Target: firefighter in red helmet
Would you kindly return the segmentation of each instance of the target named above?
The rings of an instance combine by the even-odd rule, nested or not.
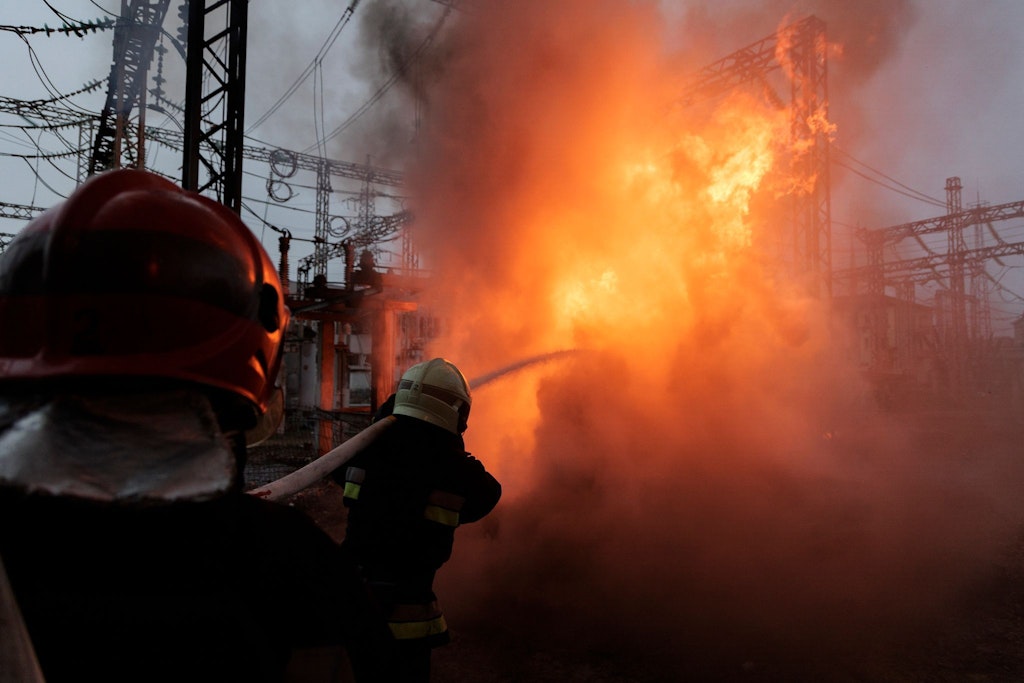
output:
[[[466,452],[462,435],[467,428],[471,404],[469,384],[456,366],[445,359],[437,358],[412,366],[401,378],[397,391],[377,415],[393,414],[396,422],[332,476],[344,489],[344,502],[348,510],[346,534],[342,546],[357,563],[382,618],[391,634],[393,655],[385,679],[408,682],[429,681],[431,649],[450,641],[447,626],[432,588],[436,572],[451,556],[455,529],[462,524],[478,521],[493,510],[501,496],[501,486],[479,461]],[[352,651],[353,665],[357,678],[373,670],[373,664]]]
[[[14,238],[0,258],[0,516],[0,556],[46,681],[79,680],[283,680],[312,648],[333,648],[362,634],[348,625],[363,623],[364,593],[354,568],[337,545],[300,511],[245,495],[241,489],[246,434],[265,418],[274,395],[288,313],[279,279],[265,251],[236,215],[219,204],[145,171],[121,170],[93,176],[61,204],[36,218]]]

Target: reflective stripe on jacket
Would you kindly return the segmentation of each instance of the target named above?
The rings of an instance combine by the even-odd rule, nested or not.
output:
[[[465,502],[465,497],[435,488],[428,496],[423,513],[424,518],[446,526],[457,527],[460,523],[460,513]],[[359,467],[351,466],[346,469],[344,484],[343,497],[349,501],[358,501],[366,475],[366,470]]]
[[[446,635],[448,628],[444,617],[436,600],[428,603],[418,604],[399,604],[393,605],[388,616],[388,626],[395,640],[417,640]]]
[[[457,527],[460,522],[459,514],[465,502],[465,497],[441,490],[436,489],[429,493],[423,516],[429,520],[451,527]]]
[[[344,498],[352,500],[358,500],[365,477],[366,471],[362,468],[350,466],[346,470],[345,480],[343,492]]]

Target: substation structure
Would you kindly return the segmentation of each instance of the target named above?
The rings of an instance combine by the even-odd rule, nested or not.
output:
[[[773,251],[779,270],[814,296],[829,300],[836,324],[852,330],[856,343],[845,352],[869,377],[881,402],[891,408],[940,404],[952,407],[984,397],[991,407],[1018,412],[1024,405],[1024,316],[1016,322],[1013,339],[992,337],[990,297],[996,283],[986,270],[986,262],[1024,255],[1024,244],[1004,241],[992,225],[1023,216],[1024,202],[963,208],[960,178],[950,177],[946,184],[947,212],[943,216],[872,230],[857,231],[867,265],[838,270],[833,267],[830,186],[830,130],[828,112],[828,46],[824,23],[812,15],[703,68],[690,83],[681,104],[694,107],[742,87],[789,114],[791,159],[786,170],[800,189],[789,194],[790,222],[778,234],[760,236],[761,244]],[[885,260],[903,240],[913,240],[924,256]],[[947,249],[941,253],[928,248],[920,238],[929,233],[945,233]],[[917,301],[918,286],[928,284],[937,288],[932,306]]]
[[[97,117],[67,106],[62,100],[26,101],[0,97],[0,113],[16,114],[39,129],[78,131],[78,180],[109,168],[145,166],[147,142],[159,144],[182,154],[182,186],[213,196],[236,212],[249,209],[242,194],[242,162],[265,164],[267,202],[287,207],[296,184],[316,187],[313,254],[298,261],[295,280],[290,277],[290,231],[263,222],[279,236],[280,272],[293,316],[285,357],[286,418],[280,441],[298,434],[295,447],[323,453],[366,425],[373,410],[390,394],[404,369],[422,359],[425,346],[443,324],[418,302],[428,279],[409,236],[414,217],[394,200],[404,181],[401,172],[289,150],[247,145],[243,137],[248,0],[195,0],[177,5],[178,24],[175,36],[163,29],[171,0],[124,0],[114,31],[113,54],[104,109]],[[812,15],[699,70],[680,94],[680,107],[705,107],[737,87],[752,91],[790,116],[791,155],[786,173],[803,182],[787,197],[789,222],[770,236],[779,269],[856,326],[859,343],[850,353],[880,386],[911,382],[952,397],[991,383],[989,324],[985,260],[1024,254],[1024,244],[1001,241],[991,224],[1024,215],[1024,203],[963,209],[958,178],[948,180],[946,216],[859,233],[868,265],[834,271],[832,255],[828,97],[828,47],[824,23]],[[948,251],[907,260],[885,260],[887,247],[937,231],[948,234]],[[185,59],[186,80],[184,105],[169,100],[164,89],[164,56],[172,49]],[[1004,358],[1004,390],[1020,399],[1021,336]],[[154,111],[182,120],[181,131],[147,125],[145,112]],[[0,203],[0,215],[28,219],[42,211],[42,207]],[[927,282],[940,285],[935,307],[916,302],[914,286]],[[342,282],[328,281],[328,264],[337,259],[345,261]],[[343,212],[335,213],[331,203],[344,189]],[[984,228],[997,239],[994,244],[984,243]],[[83,87],[82,93],[102,86],[98,80]],[[0,234],[0,250],[11,236]],[[968,248],[967,235],[972,228],[974,243]]]
[[[996,222],[1024,218],[1024,201],[963,208],[961,178],[949,177],[945,184],[947,212],[942,216],[876,229],[859,231],[857,235],[866,248],[867,264],[836,272],[836,281],[844,286],[846,295],[834,298],[833,307],[858,334],[852,356],[868,372],[883,399],[891,403],[916,399],[955,405],[966,402],[991,409],[1018,412],[1024,402],[1024,316],[1015,322],[1013,337],[993,337],[990,298],[999,283],[986,271],[989,260],[1004,266],[1002,259],[1024,256],[1024,242],[1005,242],[993,226]],[[924,256],[886,260],[885,254],[906,241],[913,241]],[[938,253],[924,244],[922,235],[945,234],[947,249]],[[917,289],[926,283],[936,288],[932,307],[917,302]]]
[[[285,431],[300,434],[296,450],[325,452],[365,425],[374,409],[389,395],[405,368],[420,360],[427,338],[434,335],[440,323],[416,302],[426,278],[407,232],[413,216],[395,198],[404,183],[402,174],[370,163],[354,163],[293,151],[246,144],[244,136],[245,65],[247,39],[248,0],[196,0],[176,3],[178,24],[174,33],[164,30],[172,0],[123,0],[120,18],[114,23],[113,56],[107,80],[89,83],[74,95],[106,87],[106,104],[98,116],[67,106],[64,99],[25,101],[0,96],[0,112],[16,115],[36,129],[78,133],[77,149],[67,154],[77,157],[77,181],[115,167],[146,167],[147,147],[155,143],[182,155],[181,186],[212,196],[239,214],[245,209],[259,220],[242,195],[242,163],[247,161],[265,166],[267,203],[288,207],[297,184],[316,187],[313,253],[297,262],[295,279],[290,276],[289,254],[293,240],[290,231],[265,222],[265,227],[278,233],[279,271],[294,318],[286,340],[283,384],[286,390]],[[167,98],[164,60],[171,50],[185,59],[186,82],[184,103]],[[30,220],[47,207],[0,203],[0,216]],[[183,122],[179,130],[148,125],[145,113],[156,112]],[[328,263],[344,259],[342,282],[328,282]],[[14,236],[0,234],[0,250]],[[339,195],[344,198],[338,207],[331,206]],[[382,214],[379,207],[395,209]]]

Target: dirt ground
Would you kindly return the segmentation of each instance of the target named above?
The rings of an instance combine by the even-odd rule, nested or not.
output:
[[[594,650],[574,646],[571,632],[557,642],[524,639],[504,623],[475,623],[457,614],[449,614],[453,642],[434,652],[434,683],[511,682],[661,683],[671,681],[707,681],[711,683],[816,681],[890,683],[958,683],[965,682],[1016,683],[1024,680],[1024,528],[1015,540],[1007,544],[1000,555],[991,559],[990,568],[956,603],[947,605],[912,634],[899,634],[883,644],[860,650],[855,644],[841,652],[821,652],[810,649],[801,654],[774,652],[769,642],[756,652],[732,653],[726,647],[717,653],[696,649],[667,654],[681,662],[692,660],[693,666],[679,666],[668,674],[649,659],[632,651],[628,645]],[[338,487],[325,481],[293,497],[289,503],[303,510],[339,541],[343,535],[344,512]],[[1000,436],[1005,447],[1016,453],[1022,443],[1019,429]]]
[[[710,664],[698,654],[704,668],[687,680],[721,683],[811,681],[894,683],[1018,683],[1024,680],[1024,532],[1018,542],[994,562],[988,582],[978,585],[972,599],[951,607],[945,618],[932,624],[931,631],[879,651],[850,654],[823,662],[810,651],[806,662],[798,663],[774,660],[769,650],[757,661],[719,656]],[[524,682],[551,683],[659,683],[680,680],[675,673],[671,678],[626,654],[609,651],[582,653],[569,646],[518,641],[499,624],[468,624],[453,620],[451,645],[434,652],[434,683]],[[340,492],[334,484],[323,483],[296,496],[291,503],[307,512],[337,539],[343,535],[344,514],[340,504]]]

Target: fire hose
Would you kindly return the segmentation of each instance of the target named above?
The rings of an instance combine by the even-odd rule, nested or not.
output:
[[[394,423],[396,418],[389,416],[372,424],[337,447],[329,451],[305,466],[281,478],[247,492],[251,495],[269,500],[278,500],[292,495],[312,485],[338,468],[375,440]],[[526,358],[494,371],[473,379],[469,383],[471,389],[476,389],[500,378],[531,366],[563,357],[575,353],[575,350],[564,350]]]

